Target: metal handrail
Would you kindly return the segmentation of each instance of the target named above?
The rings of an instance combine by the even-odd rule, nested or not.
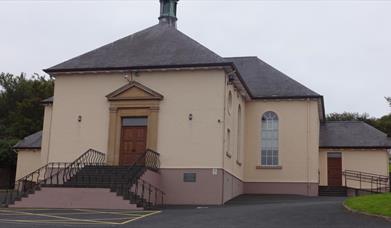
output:
[[[90,149],[84,153],[80,156],[72,163],[62,162],[52,162],[47,164],[25,176],[19,179],[15,183],[15,188],[7,191],[2,201],[3,206],[7,206],[12,203],[17,199],[26,196],[31,193],[38,189],[43,185],[60,185],[66,182],[70,176],[72,170],[74,170],[73,168],[77,163],[77,167],[83,166],[83,167],[87,164],[103,164],[105,158],[105,154],[92,149]]]
[[[348,184],[348,180],[357,181],[359,182],[359,189],[379,193],[379,192],[383,192],[390,188],[389,185],[389,176],[382,175],[365,172],[358,171],[352,170],[345,170],[341,173],[345,178],[345,187],[349,187]],[[362,187],[362,183],[370,183],[370,189]]]
[[[148,208],[165,205],[164,204],[164,197],[165,193],[160,189],[144,180],[140,179],[139,178],[131,188],[130,190],[133,194],[133,201],[137,203],[137,201],[145,207]]]
[[[89,149],[71,163],[49,163],[41,168],[18,180],[16,186],[18,186],[15,190],[11,190],[5,199],[3,204],[7,206],[18,198],[25,196],[33,192],[43,185],[53,185],[60,186],[68,181],[73,179],[74,176],[86,166],[103,166],[105,162],[105,154],[95,150]],[[128,167],[128,174],[126,180],[123,184],[116,181],[110,178],[110,185],[112,189],[123,195],[132,193],[130,200],[137,198],[139,202],[145,207],[150,207],[159,205],[163,205],[165,193],[157,187],[145,181],[140,179],[144,172],[148,169],[156,171],[160,168],[159,153],[148,148],[133,164]],[[91,183],[91,179],[89,176],[87,182]],[[75,181],[79,181],[77,177]],[[103,175],[102,177],[101,177],[104,182]],[[95,177],[97,181],[99,178]]]
[[[105,164],[105,154],[101,152],[97,151],[93,149],[90,149],[82,155],[80,156],[73,162],[65,168],[63,178],[63,184],[77,173],[83,168],[86,166],[101,166]]]
[[[140,179],[143,173],[148,169],[155,171],[157,171],[160,167],[159,153],[155,151],[150,149],[146,149],[146,151],[128,168],[129,178],[128,176],[127,186],[121,185],[120,190],[122,193],[129,192],[133,193],[134,197],[140,199],[142,204],[147,207],[152,206],[157,206],[157,200],[152,202],[150,199],[150,194],[155,191],[156,198],[160,192],[161,198],[161,205],[163,205],[163,200],[165,193],[160,189],[150,184],[145,181]],[[148,196],[148,200],[145,199],[144,194],[147,186],[149,198]],[[139,194],[138,189],[139,183],[141,183],[142,189],[141,194]],[[132,189],[137,189],[133,192]]]

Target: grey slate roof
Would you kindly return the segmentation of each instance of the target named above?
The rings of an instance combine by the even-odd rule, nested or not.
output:
[[[81,71],[127,69],[135,69],[194,66],[231,66],[235,65],[240,74],[245,87],[253,98],[284,98],[321,97],[320,95],[287,76],[256,57],[245,57],[223,58],[213,52],[173,27],[163,23],[151,27],[89,52],[69,60],[45,70],[46,73],[58,72]]]
[[[42,131],[40,131],[26,137],[22,140],[17,143],[13,148],[16,149],[39,149],[41,148],[42,136]]]
[[[391,148],[391,139],[384,133],[369,125],[364,122],[360,121],[329,121],[322,124],[320,128],[320,143],[319,147],[324,148]]]
[[[80,71],[86,70],[113,69],[138,69],[158,67],[177,66],[218,65],[226,65],[225,60],[213,52],[173,27],[163,23],[151,27],[116,41],[84,54],[44,70],[45,72]]]
[[[279,71],[256,57],[233,57],[229,58],[224,58],[228,61],[233,62],[238,70],[249,90],[253,98],[289,98],[312,97],[320,97],[322,96],[313,91]]]

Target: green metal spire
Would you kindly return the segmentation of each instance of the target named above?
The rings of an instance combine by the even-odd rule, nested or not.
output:
[[[159,19],[160,23],[166,23],[170,25],[176,26],[177,16],[176,18],[177,8],[177,2],[180,0],[160,0],[160,15]]]

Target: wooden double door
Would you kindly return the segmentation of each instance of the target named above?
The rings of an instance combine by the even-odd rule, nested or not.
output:
[[[328,153],[327,163],[328,185],[329,186],[342,186],[342,158],[341,153],[337,153],[331,152],[332,153]]]
[[[121,130],[120,148],[119,165],[132,165],[138,160],[138,164],[144,164],[145,161],[143,159],[139,160],[139,159],[143,154],[146,150],[147,138],[147,126],[126,126],[122,125]]]

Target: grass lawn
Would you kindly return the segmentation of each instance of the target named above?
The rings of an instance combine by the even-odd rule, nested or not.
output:
[[[371,214],[380,215],[391,217],[391,193],[386,193],[382,194],[377,194],[364,196],[354,197],[348,198],[345,202],[346,206],[354,210]]]

